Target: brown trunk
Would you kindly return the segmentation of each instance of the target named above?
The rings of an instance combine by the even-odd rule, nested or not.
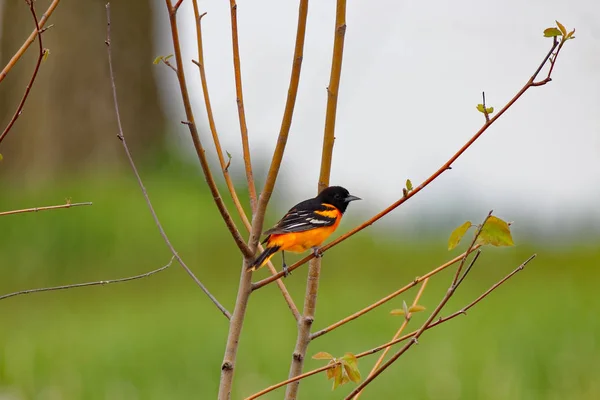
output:
[[[117,129],[108,70],[105,44],[106,34],[105,1],[79,0],[61,2],[48,22],[55,25],[43,34],[43,45],[51,51],[47,61],[43,62],[22,114],[9,134],[0,145],[0,152],[4,158],[0,167],[0,174],[16,179],[36,180],[50,178],[68,171],[78,171],[82,169],[103,169],[125,161],[122,149],[116,137]],[[159,104],[157,89],[153,75],[154,59],[151,0],[114,1],[111,8],[113,57],[121,116],[128,142],[137,158],[151,155],[161,146],[165,120]],[[0,132],[5,127],[15,111],[34,68],[39,49],[37,40],[0,84]],[[1,66],[5,65],[35,26],[27,4],[23,1],[12,0],[4,4],[0,50]],[[50,4],[50,0],[37,0],[36,9],[39,19]]]

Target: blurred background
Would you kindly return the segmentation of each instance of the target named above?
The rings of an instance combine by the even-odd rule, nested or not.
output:
[[[364,399],[600,399],[600,326],[597,287],[600,276],[600,114],[596,111],[600,100],[600,5],[593,1],[426,2],[381,0],[348,4],[347,29],[331,183],[343,185],[365,200],[353,204],[339,230],[340,234],[397,200],[408,177],[417,186],[442,164],[482,125],[483,117],[475,108],[484,89],[488,105],[498,110],[521,88],[552,44],[541,33],[556,20],[577,31],[560,56],[550,84],[530,91],[439,179],[386,218],[326,254],[314,329],[326,326],[367,305],[460,253],[466,245],[448,253],[446,241],[452,229],[466,220],[481,221],[489,210],[511,222],[516,247],[485,250],[470,277],[442,314],[460,309],[532,254],[539,254],[535,261],[467,315],[426,333],[421,341],[364,392]],[[0,294],[31,288],[122,277],[157,269],[171,258],[152,221],[117,138],[105,46],[105,1],[61,2],[49,21],[53,26],[42,38],[49,51],[20,119],[0,147],[0,211],[89,200],[94,206],[1,217]],[[181,269],[175,265],[156,276],[128,283],[10,298],[0,302],[0,399],[174,399],[215,398],[228,323]],[[201,280],[231,311],[239,278],[240,258],[208,192],[186,130],[178,122],[185,117],[173,72],[152,60],[172,52],[163,0],[131,0],[112,3],[114,65],[125,134],[157,212],[175,247]],[[260,190],[278,134],[287,91],[297,19],[297,2],[239,1],[238,12],[245,102],[254,168]],[[268,225],[299,200],[315,195],[333,40],[335,1],[310,2],[303,70],[290,138],[267,218]],[[233,397],[239,399],[287,377],[297,327],[277,288],[273,284],[252,296],[241,340]],[[228,1],[199,1],[203,19],[205,60],[215,117],[223,146],[232,156],[231,167],[247,209],[232,63]],[[417,291],[410,291],[376,311],[312,342],[308,352],[357,353],[389,340],[402,321],[388,312],[412,300]],[[25,1],[0,1],[0,64],[4,66],[33,29]],[[37,58],[36,42],[0,84],[0,126],[4,129],[18,105]],[[190,61],[185,67],[206,152],[216,165],[196,68]],[[343,398],[351,384],[333,391],[324,375],[316,375],[301,383],[301,399]],[[186,61],[197,58],[191,1],[185,0],[178,14]],[[452,274],[448,270],[431,283],[420,302],[431,311],[443,295]],[[301,268],[285,281],[297,303],[302,304],[307,268]],[[376,359],[369,356],[358,363],[365,376]],[[41,17],[51,1],[37,0],[36,9]],[[323,364],[307,359],[306,370]],[[413,329],[424,319],[424,314],[410,322]],[[264,398],[282,398],[283,389]]]

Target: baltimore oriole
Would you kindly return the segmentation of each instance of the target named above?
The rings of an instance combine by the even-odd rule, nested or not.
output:
[[[341,220],[343,214],[346,210],[349,202],[361,199],[349,194],[348,190],[339,186],[332,186],[323,190],[314,198],[303,201],[292,207],[274,227],[264,232],[267,236],[263,242],[267,244],[264,250],[247,269],[251,271],[258,269],[264,265],[277,252],[281,250],[282,254],[284,277],[288,274],[284,253],[286,251],[300,253],[312,248],[316,256],[318,247],[335,231]]]

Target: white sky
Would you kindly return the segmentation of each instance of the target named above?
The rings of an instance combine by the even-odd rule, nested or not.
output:
[[[438,168],[481,126],[484,117],[474,109],[485,89],[488,104],[498,109],[520,89],[547,52],[552,42],[541,35],[556,19],[578,32],[560,55],[551,84],[531,90],[454,164],[452,168],[395,214],[408,224],[426,224],[442,216],[457,226],[464,218],[480,219],[491,209],[509,221],[531,216],[532,225],[544,228],[575,219],[573,231],[583,222],[594,229],[600,220],[600,41],[600,2],[594,0],[478,1],[448,1],[349,0],[347,8],[347,26],[331,183],[342,185],[364,199],[354,212],[367,214],[380,209],[397,199],[408,176],[416,186]],[[275,146],[287,93],[297,21],[297,1],[265,0],[237,1],[245,102],[253,160],[270,157]],[[335,0],[314,0],[310,2],[302,75],[294,119],[275,195],[284,209],[315,193],[319,167],[333,39]],[[205,61],[213,107],[223,147],[233,155],[233,168],[241,172],[242,161],[232,65],[230,24],[228,1],[200,1],[200,9],[209,13],[203,20]],[[204,142],[209,154],[213,149],[208,130],[197,70],[191,62],[188,66],[188,80],[195,98],[196,117],[203,127]],[[191,1],[184,1],[179,16],[185,48],[184,59],[197,58]],[[171,54],[163,1],[157,0],[158,54]],[[177,92],[165,95],[175,122],[182,119],[183,112]],[[175,79],[170,71],[160,72],[165,88],[176,89]]]

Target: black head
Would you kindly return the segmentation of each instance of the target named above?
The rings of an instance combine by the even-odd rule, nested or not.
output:
[[[352,195],[351,196],[348,190],[342,187],[338,186],[330,186],[322,191],[317,197],[322,203],[330,204],[336,207],[340,212],[344,213],[350,201],[361,200],[360,198]]]

